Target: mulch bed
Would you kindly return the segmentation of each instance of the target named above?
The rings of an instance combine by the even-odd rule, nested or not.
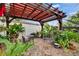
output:
[[[51,40],[46,39],[48,40],[44,40],[40,38],[36,38],[35,40],[34,38],[34,44],[33,48],[29,49],[28,51],[24,53],[24,56],[79,56],[79,50],[73,51],[69,50],[59,49],[54,48],[52,44],[51,45]],[[78,43],[74,43],[77,47],[78,50],[79,48],[79,44]]]

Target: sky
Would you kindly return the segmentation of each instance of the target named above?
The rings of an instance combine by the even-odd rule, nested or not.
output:
[[[63,19],[65,23],[65,19],[69,18],[68,17],[73,15],[76,14],[77,11],[78,13],[79,9],[79,3],[57,3],[53,4],[53,7],[58,8],[60,8],[58,9],[66,13],[67,17],[64,19]],[[48,24],[56,26],[57,25],[57,21],[50,21],[52,22],[48,22]]]

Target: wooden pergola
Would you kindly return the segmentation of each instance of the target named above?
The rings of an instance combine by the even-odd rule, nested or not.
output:
[[[62,18],[66,17],[65,13],[63,13],[63,12],[58,10],[58,8],[54,8],[52,3],[12,3],[11,2],[9,11],[5,13],[6,21],[7,28],[9,28],[9,23],[16,18],[24,19],[27,20],[36,21],[40,23],[41,25],[42,30],[43,30],[43,26],[45,22],[51,21],[54,20],[58,20],[59,24],[59,28],[61,31],[62,27]]]

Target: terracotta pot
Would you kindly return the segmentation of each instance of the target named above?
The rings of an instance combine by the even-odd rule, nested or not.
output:
[[[19,35],[18,34],[14,34],[10,36],[10,38],[11,42],[15,43],[16,42]]]
[[[69,49],[72,50],[76,50],[76,46],[72,43],[69,43]]]
[[[6,47],[4,43],[0,43],[0,56],[6,55],[4,53],[6,49]]]

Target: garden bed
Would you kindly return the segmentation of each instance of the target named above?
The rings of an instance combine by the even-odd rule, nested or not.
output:
[[[34,48],[29,49],[27,52],[26,51],[24,55],[27,56],[74,56],[72,55],[76,56],[74,55],[78,56],[79,54],[79,49],[78,51],[79,47],[79,44],[74,42],[73,42],[77,48],[78,49],[73,51],[71,50],[67,50],[69,49],[65,50],[62,48],[57,49],[55,48],[54,47],[51,43],[51,40],[46,39],[48,40],[44,40],[40,38],[36,38],[35,40],[34,38],[34,43],[35,43],[33,47]]]

